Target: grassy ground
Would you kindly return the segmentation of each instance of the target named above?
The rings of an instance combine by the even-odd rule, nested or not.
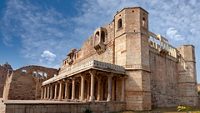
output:
[[[183,112],[177,112],[177,109],[173,107],[174,108],[159,108],[149,111],[139,111],[141,112],[137,111],[130,111],[118,112],[121,113],[200,113],[200,108],[192,108],[192,110],[191,111]]]

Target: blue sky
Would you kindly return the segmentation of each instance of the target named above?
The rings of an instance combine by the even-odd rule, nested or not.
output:
[[[0,65],[8,61],[15,69],[25,65],[34,64],[52,67],[59,67],[62,61],[65,57],[68,51],[72,48],[79,48],[87,37],[98,27],[107,24],[112,21],[113,17],[116,12],[124,7],[141,6],[149,12],[149,29],[154,32],[165,36],[171,43],[177,47],[183,44],[192,44],[196,46],[197,69],[199,74],[200,72],[198,69],[200,66],[200,46],[199,42],[200,32],[200,1],[196,0],[124,0],[0,0]],[[200,77],[198,77],[198,81],[200,82]]]

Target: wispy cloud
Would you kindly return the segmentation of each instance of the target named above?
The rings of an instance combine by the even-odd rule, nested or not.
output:
[[[6,7],[4,15],[2,19],[2,24],[1,28],[4,38],[3,40],[5,44],[11,46],[15,46],[13,42],[13,41],[17,40],[21,41],[22,47],[21,52],[22,56],[23,56],[31,62],[28,63],[38,63],[38,60],[47,60],[47,57],[43,57],[42,58],[41,53],[46,51],[47,50],[60,55],[57,57],[48,59],[49,63],[47,64],[41,61],[39,65],[44,65],[53,66],[58,64],[62,60],[66,53],[67,52],[62,50],[65,50],[74,43],[70,38],[70,34],[66,29],[68,28],[69,22],[66,18],[65,16],[58,12],[54,9],[43,9],[39,7],[32,5],[29,1],[13,0],[9,0],[7,3],[7,7]]]
[[[79,8],[80,12],[83,12],[80,15],[74,18],[73,19],[73,20],[77,25],[74,31],[78,32],[79,34],[83,34],[80,36],[85,36],[86,39],[91,33],[97,28],[104,25],[109,24],[112,20],[114,16],[114,15],[117,11],[122,9],[122,8],[126,6],[126,7],[135,6],[138,4],[132,0],[95,0],[97,1],[91,0],[85,0],[81,7]]]
[[[27,1],[15,0],[9,0],[2,20],[2,29],[4,37],[4,43],[8,45],[13,45],[12,41],[16,38],[21,40],[22,48],[22,55],[29,59],[33,62],[37,62],[43,52],[47,50],[51,52],[56,55],[55,61],[52,61],[50,66],[56,65],[61,62],[64,57],[69,49],[73,47],[79,47],[82,41],[88,37],[97,27],[107,24],[112,21],[113,17],[116,12],[124,7],[137,6],[141,6],[149,12],[149,24],[150,30],[156,33],[163,35],[170,40],[172,44],[177,46],[188,43],[195,44],[196,48],[199,48],[196,52],[200,56],[200,46],[199,42],[200,30],[200,15],[199,10],[200,2],[196,0],[167,0],[163,1],[157,0],[98,0],[84,0],[81,4],[77,9],[79,13],[77,16],[70,18],[66,18],[65,16],[54,9],[46,9],[44,10],[40,7],[34,5]],[[198,66],[200,62],[197,62]]]
[[[41,57],[44,58],[45,61],[50,62],[54,61],[56,57],[57,56],[53,53],[47,50],[43,51],[43,53],[41,55]],[[42,60],[41,58],[41,62],[43,62],[43,59]]]
[[[167,37],[173,40],[177,41],[181,41],[185,39],[182,35],[180,35],[176,29],[172,27],[171,27],[167,29],[166,33]]]

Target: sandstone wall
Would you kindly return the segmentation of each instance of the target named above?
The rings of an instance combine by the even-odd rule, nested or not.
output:
[[[94,113],[107,113],[121,111],[125,109],[125,103],[123,102],[106,102],[88,103],[68,103],[50,102],[46,103],[38,102],[32,102],[26,103],[28,102],[23,103],[23,101],[20,103],[5,103],[6,105],[6,113],[84,113],[85,110],[88,109],[92,111]]]
[[[165,107],[176,106],[178,103],[178,99],[179,95],[178,90],[178,75],[177,64],[177,60],[168,56],[162,56],[156,51],[152,48],[150,51],[150,61],[151,79],[151,83],[152,101],[152,106],[155,107]]]
[[[7,74],[8,69],[7,71],[7,69],[1,66],[0,67],[0,98],[4,97],[3,96],[4,85],[6,80]]]
[[[41,84],[43,81],[48,79],[52,77],[56,74],[57,74],[57,70],[55,69],[47,68],[39,66],[27,66],[16,70],[8,77],[5,85],[6,89],[4,93],[4,99],[21,100],[29,100],[40,99],[41,91]]]
[[[180,104],[186,104],[192,106],[197,106],[198,102],[197,82],[196,76],[197,78],[196,71],[196,62],[195,53],[195,49],[193,45],[184,45],[178,48],[178,49],[181,54],[181,58],[179,63],[178,66],[179,75],[178,78],[178,83],[180,100]]]
[[[107,34],[105,39],[106,51],[100,54],[98,54],[96,50],[94,48],[94,37],[92,36],[86,40],[83,44],[83,45],[80,50],[77,51],[76,56],[73,60],[74,60],[73,64],[71,65],[77,64],[75,63],[79,63],[79,64],[93,60],[96,60],[109,63],[113,64],[114,62],[114,53],[115,55],[114,50],[115,52],[114,48],[115,44],[114,46],[114,26],[113,21],[112,23],[106,26],[103,27],[106,28],[107,32]],[[65,59],[61,68],[59,72],[59,74],[61,74],[63,70],[70,66],[72,66],[66,63],[64,63],[67,60]]]

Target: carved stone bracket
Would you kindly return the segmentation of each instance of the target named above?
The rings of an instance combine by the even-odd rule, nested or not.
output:
[[[106,46],[105,42],[106,44],[107,34],[107,30],[104,28],[101,27],[97,29],[94,33],[94,48],[98,54],[100,54],[106,51]]]

